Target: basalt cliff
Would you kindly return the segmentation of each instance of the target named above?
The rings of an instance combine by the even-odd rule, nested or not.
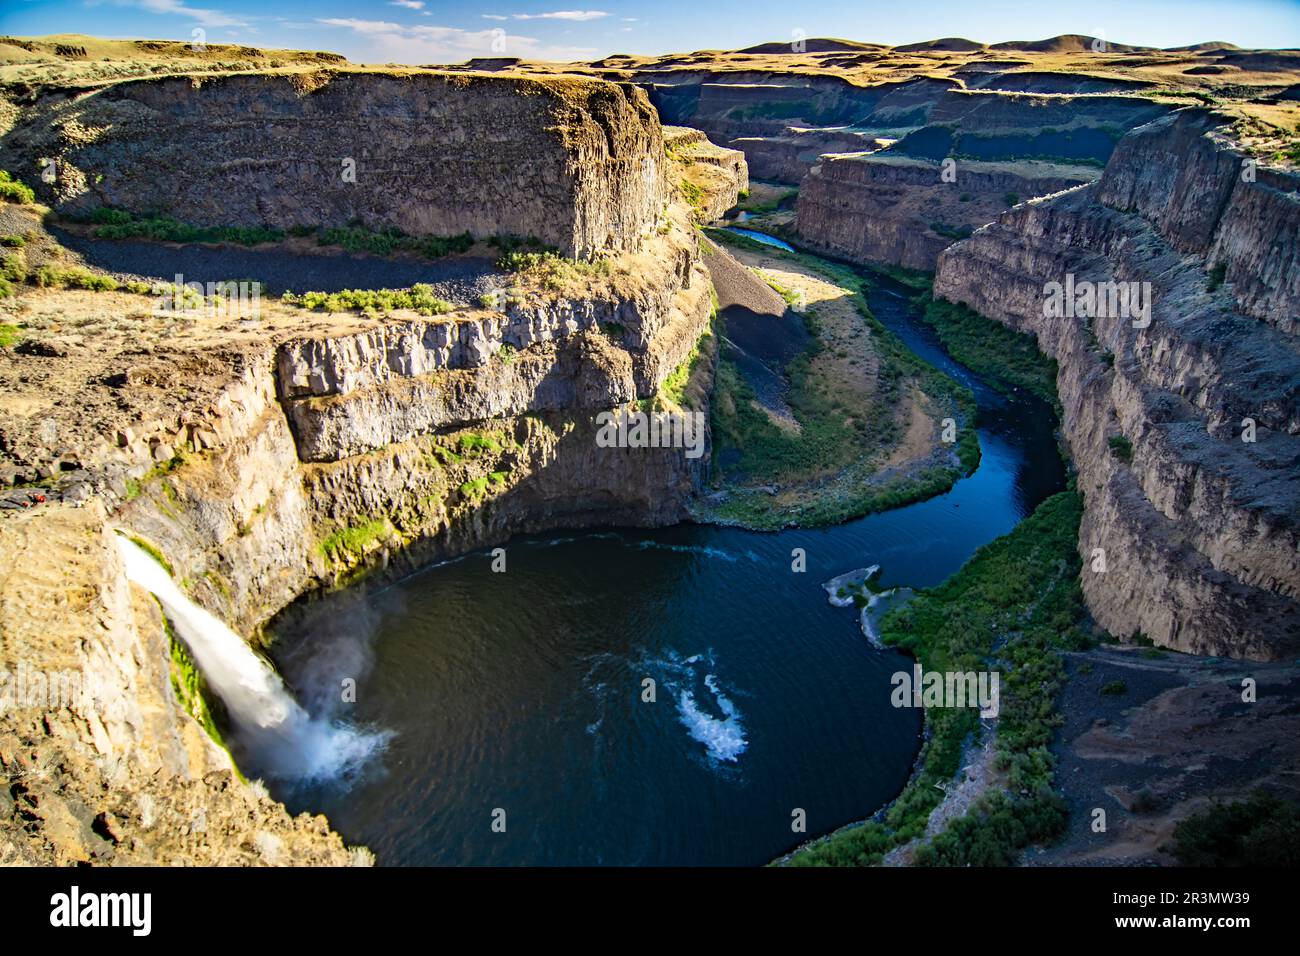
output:
[[[1300,176],[1261,167],[1234,145],[1227,120],[1206,110],[1188,109],[1146,124],[1121,141],[1098,182],[1017,207],[939,255],[934,293],[1035,335],[1042,349],[1057,360],[1065,430],[1086,505],[1080,538],[1085,596],[1099,622],[1116,635],[1142,634],[1161,645],[1202,654],[1287,660],[1300,651],[1300,417],[1300,362],[1295,317],[1300,314]],[[1113,282],[1149,296],[1150,315],[1131,316],[1080,298],[1089,287],[1104,294]],[[1079,290],[1075,308],[1060,310],[1049,304],[1050,284],[1067,282]]]
[[[20,296],[16,347],[0,349],[0,450],[7,479],[0,525],[0,665],[12,676],[0,721],[0,766],[11,782],[0,797],[0,861],[26,863],[366,863],[365,851],[349,851],[321,817],[296,816],[238,776],[227,753],[201,730],[204,707],[154,601],[126,583],[112,536],[124,532],[153,549],[192,599],[256,642],[271,618],[302,595],[368,574],[386,575],[539,528],[604,524],[657,525],[679,522],[710,461],[706,417],[699,448],[606,448],[595,439],[600,411],[705,409],[712,370],[710,287],[693,224],[699,206],[730,205],[743,185],[743,160],[690,135],[669,160],[659,120],[642,91],[597,79],[318,71],[307,75],[148,80],[23,100],[3,141],[16,157],[54,156],[59,174],[40,197],[62,214],[101,204],[147,213],[160,194],[176,198],[171,214],[227,223],[345,222],[478,237],[521,234],[559,251],[487,279],[501,287],[493,294],[440,308],[365,314],[325,305],[315,311],[266,297],[255,312],[157,313],[153,295],[38,287]],[[50,675],[94,674],[96,691],[47,702]],[[37,212],[8,205],[4,231],[41,232]],[[703,162],[688,202],[668,167],[690,167]],[[188,166],[178,152],[177,128],[203,142]],[[356,182],[339,180],[339,155],[356,156]],[[28,244],[29,264],[50,248],[46,239]]]

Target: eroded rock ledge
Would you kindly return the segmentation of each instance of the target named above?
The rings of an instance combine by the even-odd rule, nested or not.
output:
[[[180,77],[120,83],[70,98],[62,90],[48,95],[1,142],[23,168],[38,169],[40,157],[54,158],[57,177],[52,185],[41,184],[41,199],[69,213],[106,205],[145,214],[158,211],[198,225],[342,226],[355,220],[374,230],[396,227],[411,234],[531,235],[573,257],[634,250],[661,213],[667,194],[662,131],[646,95],[631,85],[574,77],[534,77],[330,69],[295,75],[256,74],[201,78]]]
[[[1300,353],[1293,324],[1300,311],[1300,179],[1277,171],[1250,168],[1226,139],[1221,118],[1202,110],[1184,110],[1139,128],[1121,142],[1098,183],[1017,207],[940,255],[934,293],[1037,336],[1041,348],[1057,359],[1065,428],[1086,503],[1080,538],[1085,596],[1100,624],[1123,638],[1139,631],[1160,644],[1189,652],[1267,659],[1292,658],[1300,649],[1300,479]],[[1045,318],[1045,283],[1063,282],[1068,272],[1080,281],[1150,282],[1154,308],[1149,328],[1135,328],[1129,318]],[[1255,442],[1242,441],[1247,418],[1256,424]],[[1106,571],[1093,571],[1096,549],[1104,549]]]
[[[322,817],[292,817],[258,787],[246,785],[169,688],[169,639],[155,604],[128,586],[111,535],[124,528],[158,549],[189,596],[256,641],[271,618],[304,593],[558,526],[671,524],[680,521],[709,464],[708,435],[698,458],[681,449],[605,449],[596,444],[596,413],[640,403],[684,403],[705,414],[712,374],[711,297],[690,209],[667,182],[661,130],[642,93],[598,80],[369,75],[349,72],[307,89],[286,77],[229,77],[194,90],[185,79],[99,91],[61,108],[45,102],[11,136],[40,149],[40,131],[63,136],[99,109],[121,110],[115,131],[59,142],[62,167],[107,170],[82,196],[129,207],[144,196],[126,133],[171,117],[203,138],[231,127],[202,128],[202,113],[265,112],[269,128],[325,151],[328,134],[302,119],[351,109],[374,143],[359,143],[390,162],[384,188],[368,193],[374,215],[430,215],[459,190],[487,190],[472,199],[515,219],[475,220],[470,231],[530,233],[574,253],[623,250],[589,269],[568,267],[578,287],[556,287],[520,272],[498,307],[462,308],[442,316],[325,314],[266,300],[260,320],[205,319],[187,323],[149,315],[149,300],[119,292],[31,291],[33,310],[61,318],[40,326],[48,348],[0,351],[5,416],[0,466],[49,474],[43,493],[0,521],[0,664],[93,671],[110,687],[108,702],[0,713],[0,770],[21,783],[0,806],[0,861],[252,864],[368,862],[366,853],[347,850]],[[260,222],[352,214],[343,193],[308,189],[315,172],[289,182],[288,168],[273,160],[261,172],[286,192],[255,205]],[[235,180],[262,189],[247,163],[222,164],[191,174],[163,167],[186,213],[230,222],[223,200]],[[435,118],[446,155],[479,148],[460,120],[499,130],[481,141],[480,162],[504,162],[499,180],[467,180],[463,165],[438,163],[405,140],[412,102]],[[663,381],[685,366],[687,385],[664,398]]]

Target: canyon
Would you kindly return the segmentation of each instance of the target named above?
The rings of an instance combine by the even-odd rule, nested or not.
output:
[[[43,76],[38,46],[3,67],[2,162],[34,187],[35,201],[0,206],[0,232],[23,236],[32,276],[95,265],[58,241],[103,206],[137,217],[168,216],[199,226],[470,237],[461,265],[492,290],[423,308],[359,309],[266,296],[253,314],[160,314],[152,291],[32,282],[4,305],[12,337],[0,351],[0,666],[97,674],[96,693],[54,709],[11,707],[0,713],[0,862],[31,864],[369,864],[317,814],[291,814],[258,783],[247,782],[218,738],[192,666],[155,601],[128,584],[114,535],[126,534],[163,560],[184,594],[262,648],[322,596],[364,579],[381,585],[441,561],[551,528],[663,528],[702,518],[715,436],[706,428],[704,450],[604,448],[596,437],[602,412],[710,410],[720,352],[713,287],[787,321],[780,295],[699,232],[745,202],[751,179],[800,188],[772,231],[837,260],[933,272],[932,296],[1029,335],[1056,364],[1062,435],[1085,507],[1078,540],[1083,594],[1096,627],[1122,640],[1250,661],[1290,661],[1300,652],[1299,421],[1300,173],[1280,152],[1300,64],[1288,53],[1269,69],[1232,51],[894,48],[812,40],[805,51],[770,48],[553,66],[483,59],[455,69],[353,67],[328,57],[178,76],[103,78],[58,62]],[[1151,284],[1151,323],[1046,314],[1045,286],[1066,279]],[[916,424],[929,454],[936,410]],[[257,247],[261,257],[293,256],[302,250]],[[1207,109],[1188,90],[1223,101]]]

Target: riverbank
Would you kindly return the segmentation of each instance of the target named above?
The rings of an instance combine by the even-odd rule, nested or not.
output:
[[[720,309],[723,342],[713,403],[714,450],[711,491],[692,509],[695,520],[765,530],[789,526],[824,526],[942,494],[979,463],[975,403],[969,389],[913,354],[873,313],[868,298],[873,286],[853,270],[804,253],[781,250],[733,232],[714,229],[707,233],[741,264],[782,296],[806,328],[805,343],[784,353],[754,344],[752,310],[738,305]]]
[[[971,807],[926,842],[922,841],[967,755],[986,745],[975,709],[927,708],[925,740],[912,777],[897,798],[871,818],[815,840],[776,862],[801,866],[877,865],[889,852],[914,841],[913,859],[921,865],[1009,865],[1025,845],[1059,836],[1067,821],[1064,801],[1052,790],[1055,761],[1048,748],[1061,719],[1054,706],[1065,676],[1060,652],[1087,645],[1076,542],[1083,503],[1073,489],[1051,497],[1009,534],[982,548],[943,585],[918,592],[908,604],[887,614],[881,625],[881,643],[910,653],[926,671],[982,671],[991,667],[1001,673],[1002,699],[996,732],[993,765],[1000,787],[988,786],[979,795],[964,794]]]

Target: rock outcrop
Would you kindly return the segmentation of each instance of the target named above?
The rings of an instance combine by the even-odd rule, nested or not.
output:
[[[938,161],[910,158],[886,150],[878,153],[822,156],[803,181],[797,203],[796,231],[808,245],[837,257],[860,262],[880,262],[931,271],[941,251],[1018,202],[1056,192],[1096,179],[1097,169],[1036,161],[1007,162],[953,161],[946,170]]]
[[[0,351],[4,409],[0,466],[54,463],[41,490],[6,488],[0,511],[0,670],[69,670],[94,675],[107,703],[50,705],[0,712],[0,770],[12,779],[0,808],[0,860],[37,863],[368,863],[366,851],[349,851],[321,817],[292,817],[260,787],[246,783],[168,687],[169,637],[154,601],[126,583],[111,535],[120,528],[157,549],[185,593],[254,641],[268,639],[267,622],[302,595],[369,574],[382,576],[550,526],[671,524],[680,521],[710,462],[706,401],[712,377],[711,298],[691,209],[668,184],[661,128],[641,93],[604,82],[346,74],[290,95],[289,78],[239,77],[216,82],[212,99],[165,84],[91,94],[149,118],[167,110],[196,125],[203,110],[264,109],[286,137],[306,136],[310,125],[284,113],[321,109],[310,98],[357,92],[365,103],[330,107],[361,113],[392,149],[422,111],[482,124],[451,137],[487,135],[493,109],[520,109],[524,139],[480,146],[520,165],[486,187],[507,231],[562,230],[572,252],[627,247],[593,265],[543,259],[540,273],[516,272],[497,301],[436,316],[322,313],[271,300],[250,320],[159,318],[138,295],[103,292],[88,311],[73,291],[29,293],[58,298],[63,322],[24,333],[46,347]],[[601,414],[653,406],[695,411],[701,427],[689,447],[609,447],[597,438]],[[465,167],[430,163],[427,156],[391,173],[420,180],[416,203],[398,189],[388,201],[394,213],[482,184],[457,181]],[[228,183],[205,158],[175,189],[187,211],[217,207]],[[335,201],[307,188],[305,178],[259,209],[260,220]],[[743,188],[739,154],[692,142],[692,152],[719,159],[721,202]],[[95,199],[123,204],[139,172],[121,173]],[[86,150],[133,149],[116,131],[87,140]],[[86,313],[91,324],[129,313],[128,322],[99,324],[92,344],[79,333]],[[664,381],[681,368],[671,399],[660,395]]]
[[[582,78],[323,70],[309,74],[156,79],[116,84],[70,99],[54,93],[2,140],[23,168],[40,169],[39,160],[53,158],[56,180],[41,186],[41,199],[70,213],[105,205],[140,213],[161,212],[194,224],[292,227],[341,226],[356,221],[373,230],[397,228],[416,235],[532,236],[574,257],[633,250],[659,220],[667,190],[662,133],[647,97],[635,87]]]
[[[1080,534],[1084,594],[1099,623],[1121,638],[1140,632],[1161,645],[1197,653],[1271,659],[1294,657],[1300,650],[1300,486],[1300,349],[1295,338],[1297,251],[1300,246],[1300,178],[1250,163],[1228,141],[1221,116],[1186,109],[1134,131],[1120,144],[1100,181],[1048,199],[1022,204],[940,255],[934,293],[1037,336],[1041,348],[1057,360],[1065,429],[1087,506]],[[1069,283],[1082,290],[1085,283],[1149,283],[1150,322],[1084,306],[1077,317],[1045,311],[1048,283]]]
[[[749,170],[744,153],[737,149],[729,149],[715,145],[700,131],[684,127],[664,127],[664,135],[667,154],[679,171],[679,181],[688,201],[695,208],[697,220],[707,223],[721,218],[735,206],[749,185]]]

